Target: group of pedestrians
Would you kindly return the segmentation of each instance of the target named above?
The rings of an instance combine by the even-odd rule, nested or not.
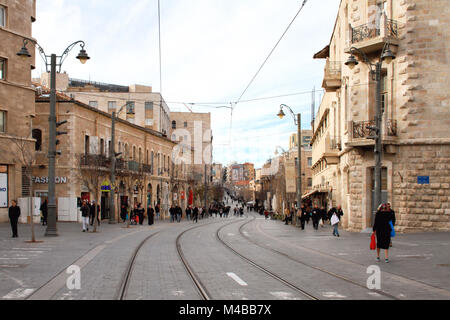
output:
[[[88,232],[89,230],[89,226],[93,226],[95,219],[96,217],[97,219],[97,223],[98,227],[101,223],[100,216],[100,208],[96,203],[95,201],[90,202],[86,200],[84,200],[80,209],[82,217],[83,232]]]
[[[170,221],[171,223],[175,222],[175,220],[179,223],[181,222],[182,214],[182,210],[180,206],[174,206],[172,203],[170,210],[169,208],[170,217]]]

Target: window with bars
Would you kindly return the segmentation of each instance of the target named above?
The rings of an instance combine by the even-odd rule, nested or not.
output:
[[[145,110],[148,111],[153,111],[153,102],[145,102]]]

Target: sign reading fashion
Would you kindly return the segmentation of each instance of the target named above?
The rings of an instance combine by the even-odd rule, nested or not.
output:
[[[33,177],[32,179],[35,184],[48,184],[48,177]],[[55,177],[55,183],[58,184],[67,184],[67,177]]]

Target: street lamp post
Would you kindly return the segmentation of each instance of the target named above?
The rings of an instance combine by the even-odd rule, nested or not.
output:
[[[301,176],[302,178],[301,171],[301,136],[302,138],[301,129],[301,115],[299,112],[296,116],[290,107],[284,104],[283,103],[280,107],[280,111],[278,115],[279,118],[282,119],[286,116],[283,110],[286,107],[290,112],[294,118],[295,125],[297,126],[298,132],[298,144],[297,142],[298,153],[297,176],[298,174],[297,181],[297,208],[298,210],[301,206],[302,198],[302,181]],[[296,224],[298,227],[298,218],[296,212],[295,215]]]
[[[372,213],[374,218],[378,207],[382,201],[382,173],[381,175],[382,167],[382,155],[383,151],[382,138],[382,115],[383,113],[381,101],[381,82],[382,64],[384,60],[389,65],[396,57],[389,48],[390,44],[386,43],[382,51],[382,53],[378,61],[374,64],[372,63],[364,52],[355,47],[351,47],[350,50],[351,54],[346,64],[351,70],[360,63],[356,59],[354,54],[357,52],[362,56],[363,62],[369,66],[372,78],[376,83],[375,108],[376,106],[375,119],[375,126],[367,126],[367,128],[375,133],[375,135],[367,137],[369,139],[375,140],[375,145],[374,154],[375,158],[374,179],[375,183],[374,187],[375,191],[374,198],[375,209]]]
[[[77,41],[71,44],[66,48],[61,56],[57,56],[56,54],[46,55],[44,49],[34,40],[28,39],[24,39],[22,49],[16,54],[25,59],[31,57],[26,46],[30,42],[34,43],[38,48],[39,52],[45,63],[47,72],[50,65],[50,76],[51,80],[50,97],[49,135],[49,144],[48,157],[49,161],[48,174],[48,215],[47,222],[48,222],[45,236],[50,237],[50,236],[54,237],[58,236],[56,222],[57,215],[56,210],[55,185],[55,166],[57,154],[61,154],[61,152],[56,150],[56,146],[60,142],[56,140],[56,136],[66,134],[66,132],[57,132],[57,126],[58,127],[66,123],[67,121],[57,123],[56,110],[56,67],[60,67],[58,72],[61,72],[61,68],[64,61],[67,57],[70,51],[78,44],[82,47],[77,57],[83,65],[90,59],[90,58],[84,48],[86,44],[82,41]],[[50,57],[50,63],[47,61]],[[58,58],[60,62],[56,62]]]

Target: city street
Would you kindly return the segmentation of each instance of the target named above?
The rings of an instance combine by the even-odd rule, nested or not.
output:
[[[245,218],[211,218],[200,220],[197,225],[190,222],[173,223],[157,221],[155,226],[131,226],[102,224],[100,233],[82,233],[80,224],[58,224],[60,236],[56,238],[42,238],[43,227],[38,226],[38,238],[42,243],[28,245],[29,226],[19,226],[19,239],[11,239],[9,225],[0,225],[1,244],[0,259],[0,297],[4,300],[38,299],[43,300],[200,300],[204,299],[219,300],[335,300],[450,299],[450,242],[446,233],[402,234],[395,238],[389,264],[375,261],[375,254],[369,250],[369,234],[341,232],[341,238],[332,237],[330,225],[315,231],[310,223],[304,232],[291,225],[287,226],[281,221],[267,220],[253,212],[246,212]],[[367,289],[368,267],[378,265],[382,271],[380,290]],[[72,265],[81,267],[80,289],[68,288],[67,279],[71,276],[65,271]],[[180,257],[181,253],[192,275],[190,275]],[[136,253],[134,264],[130,261]]]

